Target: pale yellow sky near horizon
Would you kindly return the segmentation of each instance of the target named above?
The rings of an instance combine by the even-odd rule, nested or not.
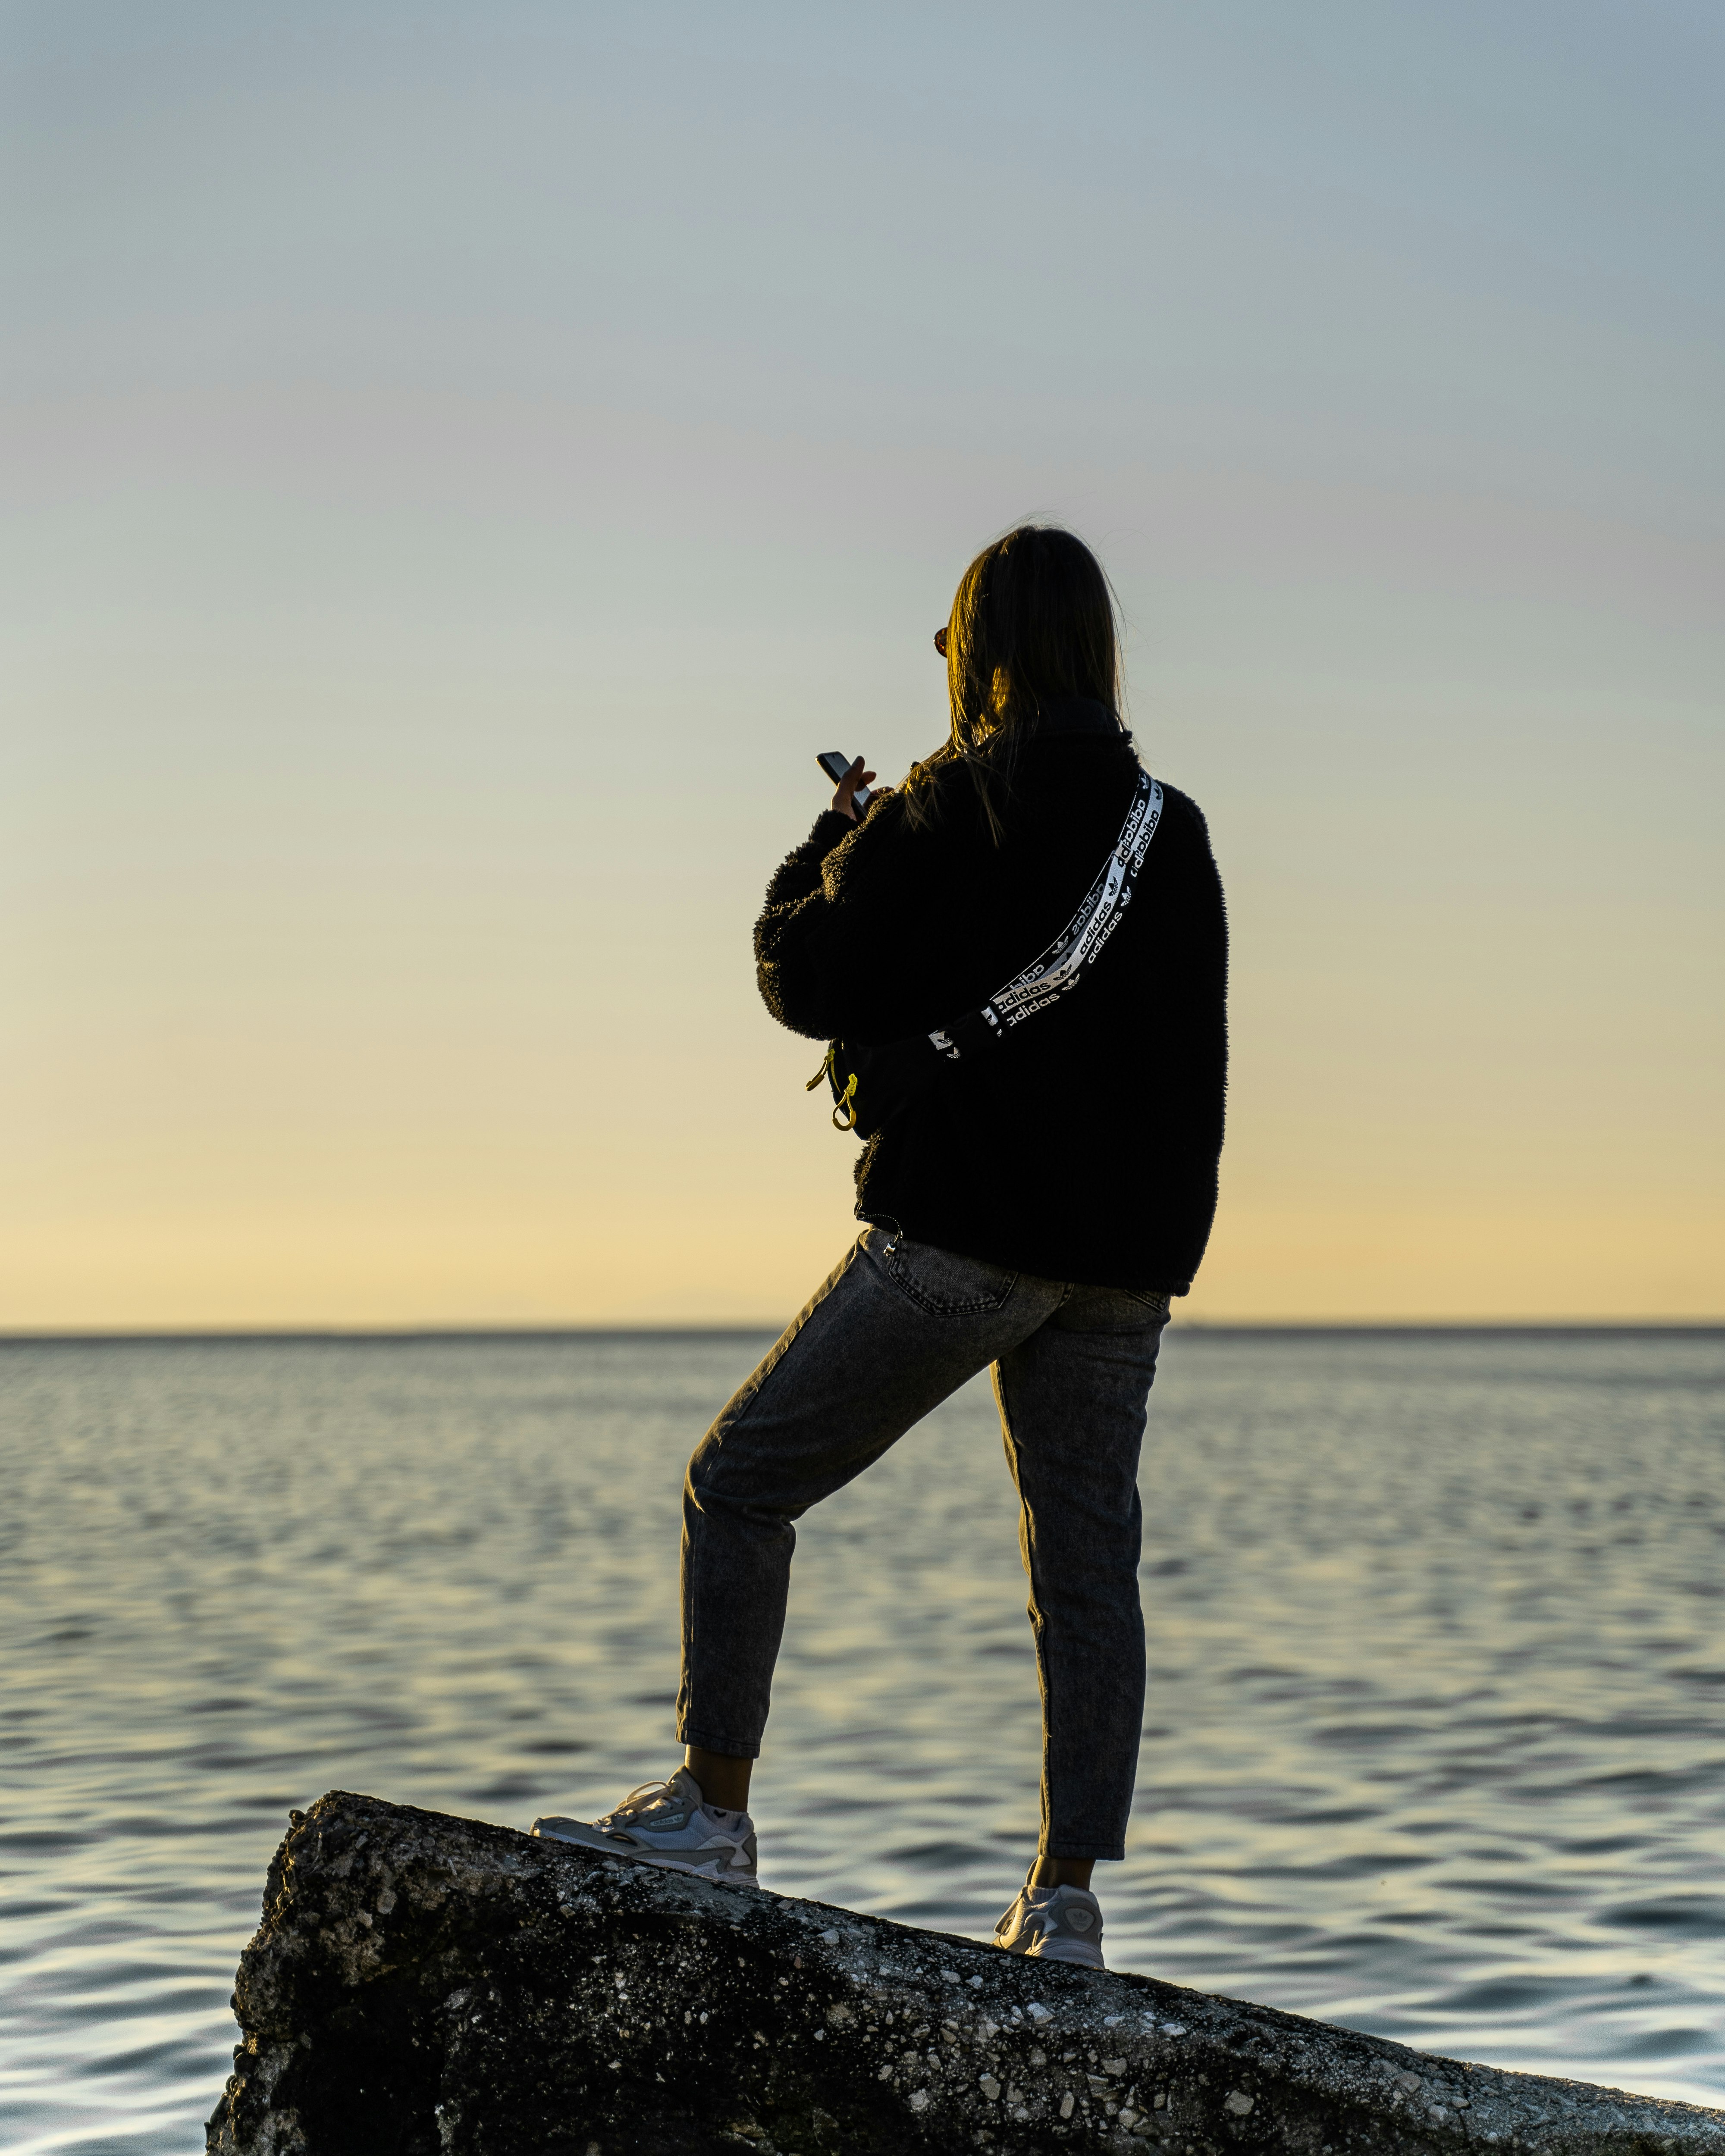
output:
[[[1222,1207],[1193,1320],[1690,1320],[1725,1317],[1719,801],[1725,659],[1719,267],[1704,212],[1722,157],[1692,83],[1720,40],[1700,19],[1572,13],[1564,51],[1481,8],[1419,23],[1323,7],[1295,35],[1266,8],[1236,40],[1176,9],[1000,14],[981,51],[962,11],[880,11],[866,26],[747,8],[719,33],[698,13],[649,8],[628,24],[508,3],[485,24],[435,8],[240,27],[210,7],[34,15],[9,58],[4,660],[0,1329],[776,1322],[793,1312],[844,1250],[854,1152],[802,1087],[820,1051],[776,1029],[755,998],[748,933],[768,874],[821,804],[816,749],[860,750],[892,776],[944,728],[932,631],[973,548],[1027,512],[1070,523],[1105,559],[1126,613],[1131,715],[1146,761],[1205,808],[1230,897],[1234,1060]]]

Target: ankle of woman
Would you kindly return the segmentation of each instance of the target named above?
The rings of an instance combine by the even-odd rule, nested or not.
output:
[[[1070,1859],[1038,1856],[1028,1882],[1032,1888],[1048,1888],[1069,1886],[1089,1891],[1094,1864],[1093,1859]]]
[[[747,1812],[753,1759],[718,1753],[691,1744],[685,1748],[685,1768],[701,1789],[708,1808],[729,1811]]]

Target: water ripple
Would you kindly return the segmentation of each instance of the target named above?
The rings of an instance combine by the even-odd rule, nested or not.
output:
[[[1239,1336],[1174,1332],[1154,1399],[1143,1471],[1148,1707],[1128,1863],[1100,1874],[1115,1962],[1455,2052],[1717,2102],[1725,2099],[1725,1897],[1718,1893],[1717,1696],[1724,1683],[1725,1340],[1715,1335]],[[538,1809],[592,1812],[670,1763],[680,1467],[693,1439],[753,1360],[755,1340],[688,1334],[670,1339],[0,1345],[0,1474],[10,1502],[0,1548],[0,2142],[23,2156],[151,2156],[193,2147],[228,2062],[231,1977],[286,1810],[336,1785],[523,1824]],[[805,1520],[757,1805],[768,1884],[985,1938],[1022,1875],[1036,1825],[1037,1706],[1011,1496],[985,1387],[963,1393],[859,1484]]]

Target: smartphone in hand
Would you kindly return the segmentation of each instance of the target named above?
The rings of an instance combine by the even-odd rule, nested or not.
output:
[[[844,779],[855,760],[841,752],[819,752],[816,761],[822,770],[835,786]],[[859,820],[864,815],[873,798],[873,790],[865,786],[859,786],[852,796],[853,808]]]

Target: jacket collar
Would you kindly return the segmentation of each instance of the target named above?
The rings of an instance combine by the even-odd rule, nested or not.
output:
[[[1036,737],[1081,734],[1120,737],[1125,731],[1116,714],[1106,705],[1086,697],[1050,699],[1040,706],[1033,731]]]

